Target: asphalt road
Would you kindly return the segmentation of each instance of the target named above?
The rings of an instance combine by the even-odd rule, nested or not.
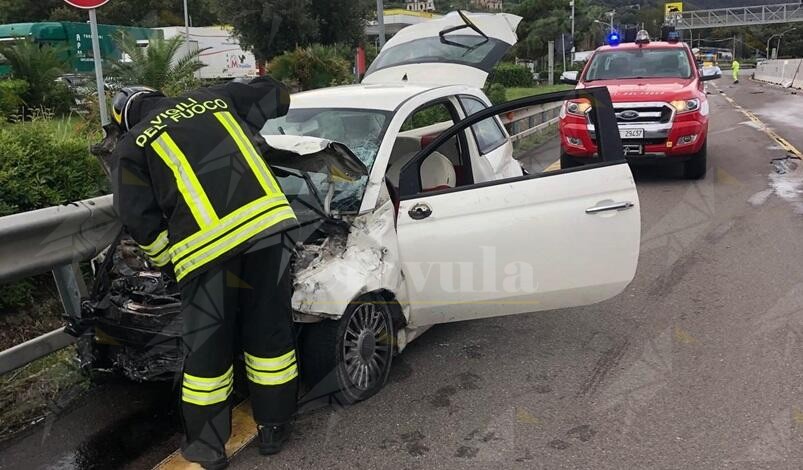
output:
[[[798,201],[803,176],[784,165],[780,176],[769,161],[787,154],[764,125],[803,150],[803,95],[745,80],[737,86],[722,78],[711,91],[712,124],[709,143],[709,173],[704,181],[682,181],[672,169],[636,168],[642,214],[642,251],[636,278],[623,294],[610,301],[589,307],[452,324],[433,328],[395,359],[388,385],[376,397],[352,407],[313,406],[298,417],[292,441],[283,453],[266,460],[250,445],[232,462],[232,468],[394,468],[523,468],[797,469],[803,467],[803,297],[803,204]],[[175,449],[178,440],[168,389],[110,384],[73,410],[0,449],[0,468],[149,468]],[[758,123],[742,111],[753,111]]]

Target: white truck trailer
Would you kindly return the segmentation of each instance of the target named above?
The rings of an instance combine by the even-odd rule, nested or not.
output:
[[[222,26],[211,26],[207,27],[189,27],[189,47],[194,50],[201,49],[200,59],[205,65],[199,72],[199,79],[229,79],[253,77],[258,76],[258,68],[255,56],[250,52],[243,49],[240,44],[238,39],[230,29]],[[158,28],[164,32],[165,40],[177,36],[184,37],[186,28],[179,26]]]

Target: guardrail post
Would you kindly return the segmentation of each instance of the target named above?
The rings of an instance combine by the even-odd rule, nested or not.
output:
[[[87,296],[87,288],[77,263],[73,263],[68,265],[55,266],[52,271],[63,307],[66,315],[70,318],[76,320],[81,320],[81,299]]]

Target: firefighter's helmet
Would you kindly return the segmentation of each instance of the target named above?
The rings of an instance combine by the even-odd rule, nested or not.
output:
[[[142,86],[123,87],[116,95],[113,100],[113,104],[112,108],[113,119],[124,132],[130,130],[132,126],[136,125],[129,116],[133,103],[138,100],[148,97],[164,97],[163,93],[153,88]]]

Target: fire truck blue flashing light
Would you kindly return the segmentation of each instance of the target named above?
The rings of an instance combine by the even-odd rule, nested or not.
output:
[[[612,46],[616,46],[620,44],[621,40],[621,37],[619,33],[615,31],[611,31],[607,36],[607,43]]]

